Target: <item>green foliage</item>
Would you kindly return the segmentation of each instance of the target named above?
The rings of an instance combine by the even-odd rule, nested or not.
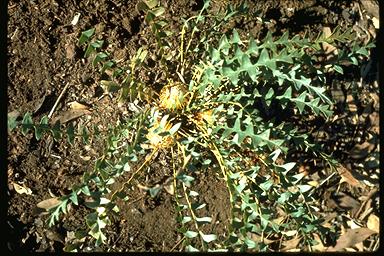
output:
[[[350,31],[342,32],[338,27],[330,37],[321,34],[314,40],[296,35],[291,38],[287,32],[276,39],[270,32],[261,42],[251,37],[245,37],[235,29],[223,34],[222,29],[231,18],[246,12],[246,5],[228,7],[225,14],[212,16],[208,13],[209,1],[204,1],[204,6],[198,15],[183,20],[179,45],[172,45],[171,33],[166,30],[167,23],[163,16],[166,11],[156,0],[138,2],[137,9],[145,13],[145,20],[151,28],[157,43],[157,50],[141,48],[131,57],[128,66],[118,67],[108,53],[101,51],[104,41],[92,39],[95,29],[82,32],[78,45],[86,45],[85,56],[103,73],[110,69],[109,79],[100,82],[106,93],[119,92],[119,103],[136,103],[138,111],[110,128],[104,137],[105,145],[104,153],[95,161],[93,170],[84,174],[81,184],[74,186],[70,195],[63,196],[59,205],[51,209],[49,225],[55,225],[61,213],[66,213],[68,204],[83,204],[94,211],[86,217],[87,234],[95,240],[97,247],[108,240],[104,230],[112,215],[118,215],[117,200],[130,200],[127,190],[151,162],[156,152],[161,150],[172,157],[173,185],[180,232],[184,234],[183,248],[188,251],[270,251],[272,247],[263,240],[270,236],[282,241],[287,240],[286,231],[297,231],[302,248],[313,244],[313,233],[323,234],[330,231],[322,225],[312,196],[314,188],[308,184],[303,174],[299,173],[296,163],[284,161],[291,152],[309,151],[331,162],[321,151],[320,147],[309,140],[308,131],[298,131],[290,117],[298,117],[305,121],[308,116],[313,115],[326,119],[332,117],[332,101],[329,97],[325,79],[326,72],[343,72],[341,65],[347,61],[356,66],[361,56],[367,56],[371,44],[366,46],[352,45],[350,52],[342,51],[331,61],[321,62],[317,57],[322,54],[322,44],[348,43],[353,41],[354,34]],[[231,217],[231,225],[225,240],[218,238],[217,234],[203,233],[204,227],[212,222],[212,216],[201,215],[201,211],[206,205],[199,200],[201,196],[194,187],[198,167],[201,171],[218,172],[228,188]],[[36,139],[41,139],[44,132],[51,132],[56,141],[65,134],[70,145],[79,136],[85,144],[99,132],[95,129],[81,128],[78,134],[70,123],[64,130],[57,122],[52,127],[44,116],[38,124],[34,124],[31,115],[27,113],[21,122],[21,130],[24,135],[34,128]],[[177,100],[183,102],[180,109],[166,109],[160,106],[161,101],[171,101],[171,95],[160,96],[160,101],[146,97],[156,90],[138,75],[143,68],[154,76],[160,75],[146,67],[147,55],[156,55],[169,84],[164,84],[163,89],[171,88],[177,94]],[[113,190],[111,186],[124,173],[130,177]],[[17,119],[8,118],[8,126],[10,131],[18,125]],[[150,188],[149,194],[154,197],[160,192],[162,186]],[[186,92],[176,90],[177,82],[186,87]],[[175,75],[169,73],[176,68]]]

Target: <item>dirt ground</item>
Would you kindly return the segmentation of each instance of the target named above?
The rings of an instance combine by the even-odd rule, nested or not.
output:
[[[127,60],[138,46],[146,43],[148,35],[142,16],[136,9],[136,1],[103,0],[95,1],[34,0],[26,1],[10,0],[8,4],[8,78],[7,82],[8,112],[24,114],[28,110],[36,120],[49,113],[64,87],[69,84],[53,115],[54,118],[65,118],[70,103],[76,101],[90,106],[91,112],[76,119],[79,124],[90,123],[105,126],[118,120],[128,108],[123,106],[115,112],[116,104],[108,97],[100,98],[102,91],[94,68],[82,59],[83,49],[76,44],[81,32],[96,26],[96,34],[105,39],[115,59]],[[66,194],[72,185],[79,181],[84,171],[90,168],[100,148],[85,149],[79,145],[68,147],[65,141],[57,144],[49,135],[38,141],[30,134],[25,136],[16,131],[8,134],[8,208],[7,221],[8,249],[15,252],[59,252],[73,237],[74,231],[85,227],[84,218],[88,209],[79,207],[70,211],[59,224],[52,228],[47,228],[45,222],[47,216],[36,211],[36,204],[51,197]],[[327,152],[333,152],[343,164],[364,186],[355,187],[346,182],[339,183],[341,177],[337,174],[319,192],[319,199],[324,201],[322,210],[329,215],[338,214],[328,221],[340,227],[353,220],[356,225],[367,226],[371,215],[380,216],[378,207],[379,107],[377,57],[373,49],[370,60],[365,61],[364,66],[348,68],[343,76],[338,75],[328,78],[334,89],[332,94],[336,102],[335,112],[338,116],[331,126],[321,127],[318,138],[325,143]],[[314,36],[326,27],[352,28],[360,35],[356,40],[366,41],[377,36],[372,18],[378,18],[378,8],[375,0],[333,1],[310,0],[304,1],[282,1],[275,0],[250,2],[250,9],[259,11],[261,17],[270,21],[261,27],[251,20],[240,20],[234,26],[261,39],[269,29],[277,35],[287,30],[292,34],[303,33]],[[131,191],[129,196],[137,200],[121,205],[121,218],[114,220],[108,231],[108,243],[100,249],[106,251],[178,251],[182,249],[178,243],[182,237],[177,231],[176,213],[173,196],[163,190],[158,197],[150,198],[138,188]],[[229,220],[228,197],[223,181],[213,175],[201,173],[196,188],[203,195],[213,221],[211,227],[219,237],[226,232]],[[181,17],[187,17],[199,10],[203,4],[201,0],[162,1],[167,11],[167,18],[171,24],[177,24]],[[156,184],[171,175],[160,154],[152,167],[152,173],[146,177],[146,184]],[[377,245],[378,235],[374,235],[361,245],[362,250],[373,250]],[[16,191],[15,184],[30,189],[30,194],[21,194]],[[221,1],[213,1],[213,9],[221,9]],[[74,26],[72,22],[76,14],[80,14],[78,23]],[[311,172],[321,180],[325,174]],[[347,221],[346,216],[354,216]]]

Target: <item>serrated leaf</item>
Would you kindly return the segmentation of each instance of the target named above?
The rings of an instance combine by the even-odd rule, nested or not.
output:
[[[13,111],[7,114],[7,126],[9,131],[12,131],[16,126],[17,128],[17,126],[19,122],[17,121],[16,120],[20,114],[18,111]]]
[[[78,42],[79,45],[81,45],[88,41],[93,35],[95,31],[95,28],[93,28],[82,32]]]
[[[31,114],[28,111],[24,116],[22,122],[22,127],[21,131],[24,136],[28,133],[29,129],[33,128],[33,123]]]
[[[162,188],[162,186],[158,185],[149,189],[150,196],[153,198],[156,197],[161,190]]]
[[[283,204],[287,201],[288,201],[292,194],[288,191],[283,193],[282,193],[279,197],[277,201],[279,204]]]
[[[285,174],[291,170],[293,169],[296,164],[295,162],[290,162],[283,165],[278,166],[282,168],[285,169]]]
[[[78,198],[76,193],[74,192],[72,192],[69,198],[75,205],[78,205]]]
[[[272,186],[273,185],[273,181],[271,180],[267,180],[267,181],[260,184],[259,183],[259,187],[265,191],[269,191],[269,190]]]
[[[236,29],[233,29],[232,33],[233,31],[232,39],[232,43],[237,44],[242,44],[242,42],[238,33]]]

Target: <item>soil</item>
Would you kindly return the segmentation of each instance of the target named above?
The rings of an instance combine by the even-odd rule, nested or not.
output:
[[[97,36],[104,39],[115,59],[127,61],[139,45],[147,44],[152,40],[144,23],[142,14],[136,10],[136,1],[105,0],[95,1],[32,0],[28,1],[10,0],[8,4],[8,113],[23,115],[28,110],[36,121],[50,112],[56,100],[68,84],[66,91],[53,113],[54,118],[67,118],[70,103],[75,101],[90,106],[89,111],[72,121],[78,124],[90,123],[105,128],[130,110],[125,106],[119,106],[117,112],[115,102],[107,96],[101,98],[102,90],[99,84],[100,78],[90,63],[83,58],[84,50],[76,44],[82,31],[95,27]],[[8,134],[8,213],[7,217],[8,237],[8,249],[14,252],[60,252],[72,238],[75,231],[85,227],[84,219],[88,210],[80,206],[70,211],[59,224],[52,228],[46,228],[46,215],[36,211],[36,204],[51,197],[64,195],[79,181],[85,170],[89,170],[102,148],[102,141],[93,141],[93,148],[83,148],[79,142],[69,147],[65,141],[58,143],[46,134],[39,142],[30,134],[23,136],[18,130]],[[378,216],[378,192],[366,199],[368,194],[378,183],[379,122],[378,111],[379,106],[377,60],[375,49],[363,67],[350,67],[343,76],[334,75],[327,80],[333,84],[333,95],[337,102],[335,111],[339,118],[330,126],[317,126],[319,141],[324,141],[328,152],[334,151],[339,160],[350,170],[357,170],[356,177],[366,183],[363,188],[355,189],[344,183],[338,186],[338,179],[332,179],[319,195],[325,203],[323,211],[343,213],[350,211],[334,199],[341,193],[346,193],[361,205],[366,204],[369,199],[374,213]],[[287,30],[292,34],[300,33],[315,36],[326,26],[333,28],[338,25],[344,28],[353,27],[359,34],[358,40],[365,41],[377,36],[371,18],[376,16],[375,1],[344,1],[323,1],[319,0],[299,1],[252,1],[248,7],[269,22],[263,25],[256,25],[255,20],[236,20],[233,26],[243,33],[249,33],[260,39],[270,30],[277,36]],[[154,199],[140,188],[134,188],[128,195],[134,200],[120,205],[121,214],[107,229],[109,243],[98,250],[109,251],[181,251],[181,236],[178,232],[177,213],[173,196],[163,189]],[[206,227],[223,239],[229,223],[229,200],[224,182],[219,177],[201,172],[197,177],[196,191],[203,195],[202,202],[207,204],[206,212],[213,218],[212,224]],[[203,0],[161,1],[166,9],[166,18],[175,28],[181,17],[185,18],[196,13],[202,6]],[[145,184],[155,185],[171,175],[170,170],[160,153],[151,166],[151,173],[146,175]],[[17,194],[14,183],[30,189],[30,194]],[[221,1],[213,1],[212,11],[223,9]],[[310,175],[317,175],[323,180],[326,174],[312,171]],[[71,24],[77,14],[81,14],[76,25]],[[358,88],[360,93],[352,94],[353,88]],[[368,250],[369,245],[364,244],[364,250]],[[360,74],[365,66],[367,71]]]

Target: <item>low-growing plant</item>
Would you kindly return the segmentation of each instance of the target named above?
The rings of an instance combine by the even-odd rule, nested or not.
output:
[[[237,16],[248,15],[246,3],[236,7],[229,6],[224,14],[210,14],[208,0],[198,14],[182,21],[180,35],[173,35],[168,28],[169,24],[163,17],[166,10],[155,0],[138,3],[138,10],[145,13],[145,22],[150,26],[155,38],[156,51],[151,45],[140,47],[128,66],[120,66],[103,50],[103,40],[93,40],[94,28],[81,33],[79,44],[86,45],[85,54],[100,71],[110,77],[100,82],[106,93],[118,93],[119,104],[135,104],[136,111],[110,128],[105,135],[105,151],[95,162],[93,170],[85,172],[81,183],[74,186],[71,193],[60,198],[60,203],[50,209],[49,226],[54,225],[70,204],[82,204],[94,210],[86,217],[87,231],[78,232],[79,239],[89,236],[94,238],[97,246],[108,241],[104,229],[111,221],[111,215],[119,216],[118,200],[131,200],[126,192],[150,164],[158,151],[170,155],[175,205],[178,211],[179,231],[184,234],[183,247],[188,251],[265,251],[278,250],[282,242],[290,239],[294,236],[299,239],[298,246],[309,251],[315,243],[314,232],[323,238],[333,230],[323,226],[314,197],[316,187],[310,184],[295,162],[286,162],[287,157],[299,152],[305,152],[322,159],[333,169],[337,162],[321,151],[321,147],[312,140],[308,130],[298,130],[297,121],[303,122],[313,115],[326,119],[332,117],[332,102],[326,80],[326,73],[334,72],[343,73],[342,65],[347,62],[358,65],[360,57],[366,57],[372,44],[362,46],[353,41],[354,35],[351,31],[342,32],[339,27],[328,37],[321,33],[314,39],[296,35],[292,37],[286,32],[276,38],[269,32],[260,42],[251,36],[245,36],[234,28],[223,34],[227,21]],[[228,190],[231,224],[225,239],[218,239],[217,234],[204,233],[202,227],[212,221],[211,216],[201,216],[199,210],[206,206],[199,201],[200,196],[194,187],[197,170],[220,176]],[[94,129],[82,130],[76,134],[71,124],[64,132],[59,122],[50,127],[47,116],[38,124],[34,124],[30,115],[26,114],[20,125],[15,119],[8,120],[10,129],[21,125],[23,134],[34,128],[36,139],[41,138],[43,131],[51,131],[55,140],[60,140],[62,134],[66,135],[72,144],[76,136],[87,138],[101,133]],[[325,54],[322,47],[324,43],[338,46],[339,52],[331,59],[322,62],[319,57]],[[111,187],[121,175],[129,176],[116,190]],[[154,56],[157,60],[157,69],[149,68],[146,61]],[[148,189],[151,196],[156,196],[163,187],[159,186]],[[141,69],[151,73],[146,80],[138,76]],[[67,250],[75,250],[73,246],[68,246]]]

